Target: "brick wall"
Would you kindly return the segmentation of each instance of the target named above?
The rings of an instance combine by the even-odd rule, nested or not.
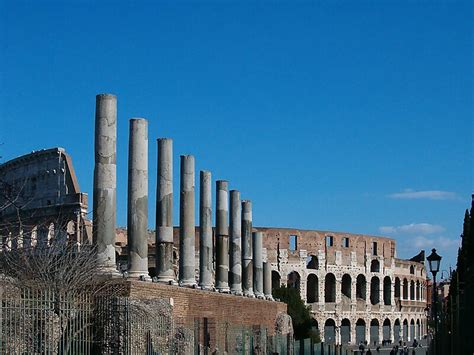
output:
[[[158,297],[168,299],[172,299],[173,307],[173,313],[175,318],[183,320],[189,324],[195,320],[207,318],[214,324],[222,324],[226,322],[237,325],[250,326],[263,326],[268,329],[269,333],[273,334],[275,327],[275,322],[276,318],[279,313],[286,313],[287,307],[285,303],[248,298],[220,293],[160,284],[154,283],[135,281],[129,281],[128,293],[130,297],[135,298],[148,299]]]

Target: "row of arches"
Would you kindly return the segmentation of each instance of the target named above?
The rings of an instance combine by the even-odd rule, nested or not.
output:
[[[312,327],[316,329],[320,332],[321,340],[329,344],[358,344],[366,341],[371,344],[379,344],[385,341],[398,343],[400,341],[407,342],[422,338],[426,333],[426,323],[419,319],[412,319],[409,321],[405,318],[402,323],[398,318],[392,323],[388,317],[382,322],[375,318],[370,320],[370,322],[360,318],[353,325],[348,318],[342,319],[339,325],[334,319],[330,318],[325,320],[323,329],[319,329],[318,322],[312,318]]]
[[[354,292],[352,286],[354,281],[349,274],[344,274],[340,281],[340,291],[337,290],[336,276],[332,273],[326,273],[324,280],[324,284],[320,286],[320,280],[316,274],[309,274],[306,281],[306,303],[318,303],[318,302],[331,303],[336,302],[336,292],[340,292],[342,298],[352,299],[354,298],[364,300],[369,299],[372,305],[380,304],[389,305],[393,303],[392,297],[400,298],[401,290],[401,285],[400,280],[397,276],[392,290],[392,279],[388,276],[384,277],[381,283],[379,276],[372,276],[369,283],[365,275],[359,274],[355,281],[355,295],[351,294]],[[415,284],[412,279],[410,286],[410,299],[415,300],[422,300],[424,296],[423,288],[418,280]],[[292,271],[287,278],[287,286],[299,289],[301,288],[301,278],[298,272]],[[275,269],[272,273],[272,288],[279,287],[281,281],[280,276]],[[408,281],[404,278],[403,289],[403,299],[408,299]],[[320,300],[320,287],[324,288],[321,292],[321,296],[324,296],[324,300]]]

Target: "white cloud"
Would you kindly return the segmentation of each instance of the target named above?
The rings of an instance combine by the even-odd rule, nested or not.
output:
[[[422,199],[439,200],[443,200],[456,199],[457,197],[456,193],[447,191],[434,190],[420,191],[415,191],[410,189],[406,189],[401,192],[393,193],[387,196],[393,199]]]
[[[426,235],[430,234],[441,233],[445,231],[445,229],[443,226],[426,223],[412,223],[407,225],[395,226],[385,226],[379,227],[379,231],[383,234],[393,235],[396,234],[419,234]]]
[[[459,247],[459,239],[454,240],[444,237],[431,238],[427,238],[423,236],[418,236],[414,238],[413,243],[414,246],[419,249],[429,249],[433,247],[441,249],[448,249],[454,247]]]

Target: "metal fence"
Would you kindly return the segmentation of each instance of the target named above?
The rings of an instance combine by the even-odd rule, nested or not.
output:
[[[290,335],[269,335],[267,329],[260,327],[247,327],[205,318],[196,319],[191,323],[185,320],[173,319],[171,307],[166,301],[158,299],[148,300],[139,300],[109,295],[93,296],[85,292],[56,292],[50,289],[22,289],[0,285],[0,354],[59,354],[83,355],[92,354],[144,354],[148,355],[167,354],[193,354],[198,355],[223,354],[293,354],[293,341]]]

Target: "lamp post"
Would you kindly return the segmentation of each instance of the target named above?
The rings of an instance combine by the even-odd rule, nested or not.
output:
[[[431,254],[427,258],[429,265],[429,269],[433,276],[433,316],[435,324],[435,330],[433,339],[434,343],[433,350],[434,348],[434,354],[438,353],[437,352],[438,341],[437,337],[438,333],[437,305],[436,277],[437,272],[438,274],[440,263],[442,257],[437,254],[435,249],[433,248]]]

